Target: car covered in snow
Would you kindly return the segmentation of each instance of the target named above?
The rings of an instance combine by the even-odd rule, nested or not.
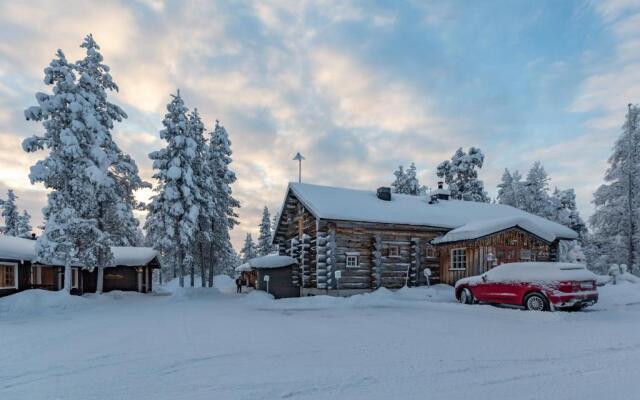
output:
[[[598,293],[596,287],[597,276],[586,269],[584,265],[578,264],[547,262],[522,262],[502,264],[481,275],[464,278],[457,281],[455,287],[455,293],[458,300],[464,304],[483,303],[519,306],[529,310],[543,311],[556,309],[573,310],[578,310],[596,303],[598,299]]]

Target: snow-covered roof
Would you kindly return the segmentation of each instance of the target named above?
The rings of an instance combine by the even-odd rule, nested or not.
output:
[[[402,224],[426,226],[448,229],[460,228],[467,224],[490,220],[514,218],[531,227],[535,225],[540,232],[544,231],[545,238],[575,239],[578,233],[564,226],[507,205],[457,200],[440,200],[431,204],[426,196],[417,196],[393,194],[390,201],[380,200],[373,191],[324,186],[302,183],[289,183],[289,189],[310,212],[319,218],[352,221]]]
[[[36,259],[35,240],[20,238],[4,235],[0,235],[0,259],[4,259],[28,261],[32,261]],[[146,265],[158,256],[158,252],[152,248],[146,247],[110,247],[114,257],[114,265],[123,266],[139,266]]]
[[[111,250],[114,257],[114,265],[123,266],[142,266],[147,264],[153,260],[154,258],[158,256],[158,252],[152,248],[148,247],[111,247]]]
[[[545,221],[544,225],[528,216],[511,217],[474,221],[452,230],[448,232],[443,236],[437,238],[432,241],[435,244],[475,239],[485,236],[511,228],[519,227],[549,242],[554,241],[558,235],[547,226],[550,221]]]
[[[20,260],[25,261],[31,261],[35,256],[35,241],[27,239],[4,235],[0,235],[0,259]]]
[[[298,263],[293,257],[271,254],[273,255],[268,255],[251,259],[246,263],[239,266],[234,269],[238,272],[242,272],[249,271],[253,269],[270,269],[284,267],[292,265]]]
[[[243,263],[235,268],[235,271],[238,272],[246,272],[251,271],[251,267],[249,263]]]

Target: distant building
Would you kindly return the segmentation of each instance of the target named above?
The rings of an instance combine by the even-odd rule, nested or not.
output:
[[[388,188],[381,188],[376,191],[358,190],[300,183],[289,183],[273,240],[278,246],[280,255],[287,255],[298,261],[291,278],[293,285],[299,288],[301,295],[318,294],[335,294],[346,295],[370,291],[378,287],[396,288],[426,284],[425,269],[431,270],[430,282],[453,284],[460,278],[483,273],[497,264],[520,261],[557,261],[559,241],[577,239],[577,233],[564,226],[506,205],[455,200],[449,199],[449,192],[441,186],[427,196],[393,195]]]
[[[0,297],[28,289],[37,288],[49,290],[59,290],[63,288],[64,276],[64,266],[36,263],[35,240],[24,239],[10,236],[0,235]],[[103,276],[103,292],[115,290],[147,292],[152,291],[152,270],[160,266],[157,257],[158,253],[154,249],[143,247],[111,247],[114,258],[114,266],[105,268]],[[97,270],[89,271],[74,265],[72,269],[72,294],[79,294],[95,292],[97,285]]]

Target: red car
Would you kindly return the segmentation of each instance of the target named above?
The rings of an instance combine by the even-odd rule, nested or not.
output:
[[[455,293],[458,300],[464,304],[482,303],[521,306],[529,310],[543,311],[557,309],[578,310],[596,303],[598,299],[598,293],[596,287],[596,275],[587,270],[583,265],[577,264],[546,262],[523,262],[504,264],[500,265],[481,275],[460,279],[455,286]]]

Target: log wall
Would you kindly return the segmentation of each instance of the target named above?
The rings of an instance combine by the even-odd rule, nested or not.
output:
[[[558,246],[549,243],[519,228],[514,228],[478,239],[439,245],[441,273],[441,282],[453,285],[457,280],[467,276],[478,275],[483,273],[497,265],[513,262],[528,261],[555,261],[554,250]],[[452,270],[451,254],[453,249],[465,248],[466,265],[464,270]]]

